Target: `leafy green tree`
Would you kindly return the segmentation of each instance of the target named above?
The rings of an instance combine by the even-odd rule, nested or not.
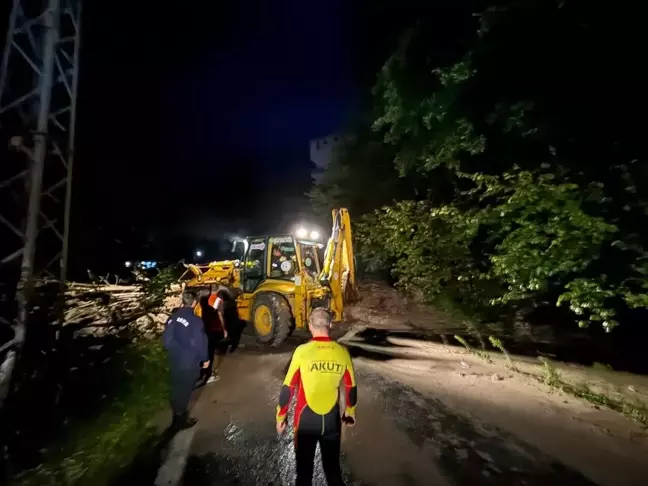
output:
[[[314,209],[319,214],[328,214],[333,207],[347,207],[352,214],[364,214],[399,199],[416,197],[417,183],[425,188],[416,177],[400,177],[393,163],[395,152],[394,147],[385,143],[379,135],[370,130],[368,126],[361,126],[341,141],[334,151],[333,156],[320,184],[314,185],[309,194]]]
[[[470,290],[470,283],[479,277],[479,272],[474,263],[471,253],[470,244],[475,237],[479,222],[476,218],[469,218],[467,214],[452,206],[432,207],[428,201],[402,201],[392,206],[383,208],[364,218],[357,228],[357,232],[360,237],[360,250],[371,267],[378,268],[391,266],[400,286],[406,290],[419,293],[426,298],[432,298],[449,289],[453,289],[457,295]]]
[[[469,49],[440,51],[425,19],[404,35],[402,43],[380,71],[375,91],[379,113],[373,127],[392,148],[384,151],[401,177],[424,181],[414,196],[368,215],[359,229],[359,248],[373,265],[390,266],[404,288],[420,290],[427,298],[449,291],[461,297],[472,293],[494,305],[509,305],[525,301],[567,303],[582,327],[595,320],[611,331],[618,310],[648,306],[648,265],[645,192],[647,160],[643,133],[625,114],[648,104],[645,90],[634,80],[643,78],[637,63],[629,63],[624,50],[633,45],[631,32],[614,10],[566,1],[513,1],[505,8],[488,8],[481,16]],[[489,292],[478,292],[474,282],[491,281]],[[337,187],[343,187],[353,168],[339,175]],[[354,159],[348,159],[347,165],[359,167]],[[595,99],[586,87],[595,87]],[[601,65],[613,67],[602,72]]]

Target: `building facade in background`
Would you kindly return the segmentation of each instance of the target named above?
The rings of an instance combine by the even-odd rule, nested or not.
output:
[[[315,167],[311,174],[317,185],[321,182],[324,172],[333,158],[335,149],[339,146],[342,141],[342,136],[335,134],[326,137],[314,139],[310,141],[310,158]]]

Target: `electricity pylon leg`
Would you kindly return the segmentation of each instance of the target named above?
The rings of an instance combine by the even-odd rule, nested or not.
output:
[[[8,343],[0,343],[0,358],[5,351],[18,352],[22,345],[34,295],[34,286],[37,279],[50,278],[64,282],[67,269],[72,181],[71,177],[74,154],[81,4],[80,0],[14,0],[0,69],[0,192],[0,325],[10,325],[15,335]],[[0,382],[0,407],[4,397]],[[14,296],[17,308],[10,305]],[[13,320],[1,316],[16,316]]]

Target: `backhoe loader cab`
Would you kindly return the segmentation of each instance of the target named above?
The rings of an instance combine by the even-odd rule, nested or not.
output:
[[[299,239],[292,235],[282,235],[249,237],[245,239],[242,260],[209,263],[208,265],[187,265],[185,285],[191,287],[207,287],[214,284],[221,284],[238,290],[237,307],[241,318],[251,323],[260,342],[276,346],[282,343],[293,330],[307,327],[307,320],[313,308],[324,307],[331,310],[335,323],[343,319],[344,304],[357,298],[349,213],[341,209],[333,211],[333,230],[321,262],[320,251],[325,246],[313,241]]]

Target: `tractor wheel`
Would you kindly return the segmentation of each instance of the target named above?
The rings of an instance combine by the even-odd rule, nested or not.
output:
[[[283,343],[290,334],[294,327],[292,315],[288,302],[281,295],[274,293],[268,292],[257,295],[255,298],[251,318],[255,333],[259,342],[275,347]]]

